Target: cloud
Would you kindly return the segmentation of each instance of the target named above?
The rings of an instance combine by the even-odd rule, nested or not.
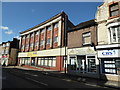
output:
[[[8,30],[9,28],[5,26],[0,26],[0,29],[4,30]]]
[[[13,33],[13,31],[11,30],[9,30],[5,32],[5,34],[9,34],[9,35]]]

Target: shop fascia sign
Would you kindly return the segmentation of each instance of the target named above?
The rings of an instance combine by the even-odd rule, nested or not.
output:
[[[118,57],[119,54],[118,53],[120,50],[100,50],[102,51],[98,51],[98,57]]]
[[[28,52],[27,56],[29,57],[33,57],[38,55],[37,52]]]

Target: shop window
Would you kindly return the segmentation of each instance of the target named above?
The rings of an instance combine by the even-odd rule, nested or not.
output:
[[[118,3],[115,3],[109,6],[110,13],[110,17],[119,15],[120,14],[119,5]]]
[[[89,32],[85,33],[82,34],[83,40],[83,45],[91,44],[91,33]]]
[[[110,27],[109,32],[110,30],[110,37],[111,43],[120,43],[120,26],[115,26],[117,27]]]
[[[70,70],[76,70],[76,57],[70,57]]]
[[[102,73],[112,74],[116,74],[116,70],[115,59],[107,58],[106,59],[102,59]]]
[[[53,57],[52,66],[52,67],[56,67],[56,57]]]

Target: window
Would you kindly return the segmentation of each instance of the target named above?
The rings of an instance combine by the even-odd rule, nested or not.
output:
[[[118,3],[115,3],[109,6],[110,13],[110,17],[115,16],[120,14],[119,6]]]
[[[58,27],[58,23],[59,22],[55,23],[54,28],[57,28]]]
[[[120,26],[115,26],[117,27],[110,27],[109,32],[110,30],[110,39],[111,43],[119,43],[120,41]]]
[[[52,29],[50,25],[47,29],[48,31]]]
[[[54,42],[58,42],[58,36],[57,36],[55,37],[54,38]]]
[[[31,42],[30,47],[33,47],[33,43],[32,44]]]
[[[76,70],[76,57],[70,57],[70,69],[72,70]]]
[[[83,45],[90,44],[91,44],[91,33],[89,32],[85,33],[83,33],[82,37],[83,35]]]
[[[40,42],[40,46],[42,46],[44,42],[44,40],[41,40]]]
[[[8,43],[7,42],[6,47],[9,47],[10,45],[10,43]]]
[[[5,47],[5,45],[4,43],[2,47]]]
[[[102,59],[101,64],[102,62],[102,73],[112,74],[116,74],[117,73],[116,68],[115,62],[116,64],[115,59],[107,58],[106,59]]]
[[[50,38],[47,39],[47,44],[50,44]]]
[[[38,46],[38,42],[35,42],[35,46]]]
[[[22,45],[22,50],[24,50],[24,45]]]
[[[41,33],[44,33],[45,32],[45,28],[44,27],[41,31]]]
[[[27,44],[26,47],[27,49],[29,46],[29,44]]]

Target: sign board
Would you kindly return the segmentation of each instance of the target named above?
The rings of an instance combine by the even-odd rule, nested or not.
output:
[[[37,52],[28,52],[27,55],[29,57],[33,57],[38,56]]]
[[[120,57],[119,53],[120,55],[120,50],[116,49],[112,49],[114,50],[102,50],[98,51],[98,58],[102,58],[113,57]]]

